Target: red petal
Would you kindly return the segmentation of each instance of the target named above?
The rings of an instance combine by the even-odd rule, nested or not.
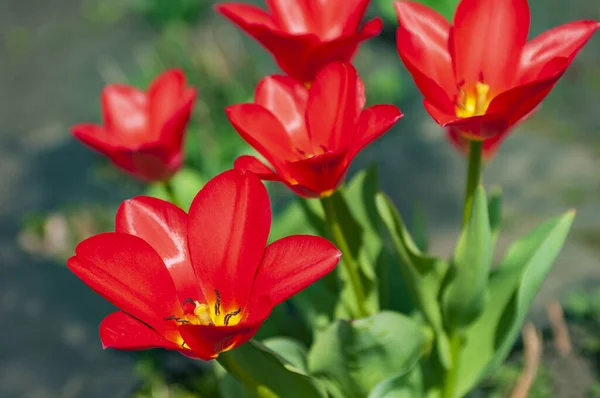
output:
[[[493,99],[488,108],[487,112],[501,114],[505,115],[511,126],[531,113],[549,93],[558,80],[565,72],[569,62],[566,58],[555,58],[546,64],[539,79],[524,85],[518,86],[499,95]]]
[[[72,127],[72,134],[83,143],[94,150],[101,153],[106,156],[110,156],[115,149],[113,145],[111,145],[107,131],[102,126],[86,123],[84,124],[79,124]]]
[[[165,265],[158,253],[145,241],[135,236],[121,233],[103,233],[85,240],[76,247],[76,254],[67,261],[68,268],[94,290],[116,306],[154,328],[159,333],[164,335],[166,331],[176,329],[176,322],[165,322],[164,318],[174,315],[180,316],[181,312],[173,282]]]
[[[206,361],[214,359],[222,352],[230,350],[246,342],[254,336],[263,322],[252,324],[241,323],[234,326],[216,326],[190,325],[182,325],[179,330],[186,345],[201,359]]]
[[[234,163],[234,169],[242,171],[247,171],[252,173],[259,177],[261,180],[276,181],[282,181],[281,177],[274,172],[258,159],[256,157],[248,155],[244,155],[237,158]]]
[[[115,164],[139,179],[150,182],[159,181],[164,181],[172,177],[182,165],[183,157],[181,152],[174,153],[166,146],[158,143],[141,147],[139,150],[115,150],[111,158]]]
[[[290,138],[293,145],[304,150],[310,150],[310,144],[306,127],[305,116],[308,98],[308,91],[303,83],[289,77],[275,75],[262,79],[257,87],[255,97],[255,103],[267,109],[281,122]]]
[[[309,158],[289,163],[285,166],[290,175],[295,181],[294,185],[298,184],[310,191],[320,194],[327,193],[337,188],[342,181],[350,163],[346,159],[346,150],[340,150],[327,152],[323,154],[313,156]]]
[[[161,144],[167,147],[173,152],[182,152],[183,138],[188,124],[190,120],[191,115],[196,98],[196,89],[190,88],[183,93],[181,103],[169,117],[171,117],[161,126],[160,137]]]
[[[460,131],[463,135],[472,139],[485,139],[504,132],[509,126],[507,117],[497,114],[486,113],[485,115],[475,116],[467,118],[459,118],[455,115],[448,114],[443,112],[425,100],[424,105],[429,114],[443,127],[453,127]]]
[[[293,34],[313,33],[318,34],[318,27],[315,22],[313,15],[316,10],[311,10],[310,0],[306,1],[272,0],[266,0],[267,7],[271,12],[280,29]]]
[[[136,88],[119,84],[114,84],[106,87],[102,93],[102,107],[104,118],[104,123],[106,130],[111,132],[110,138],[113,145],[117,145],[133,149],[148,141],[150,135],[148,115],[148,102],[146,93]]]
[[[457,8],[454,20],[454,30],[451,38],[450,49],[453,53],[453,57],[457,81],[465,81],[464,91],[471,91],[482,74],[484,82],[490,86],[491,94],[495,95],[513,86],[516,78],[517,68],[521,52],[527,40],[530,21],[530,14],[527,0],[461,0]]]
[[[600,27],[600,23],[593,21],[576,21],[559,26],[545,32],[526,44],[521,55],[520,62],[520,73],[519,80],[520,84],[528,83],[535,79],[541,71],[544,66],[553,58],[558,57],[564,57],[568,59],[569,65],[578,52],[587,42],[596,30]]]
[[[110,314],[101,322],[99,333],[103,348],[111,348],[123,350],[143,350],[155,348],[162,348],[174,350],[182,348],[174,343],[168,340],[150,327],[122,311],[118,311]]]
[[[276,168],[283,161],[288,160],[294,160],[300,158],[300,153],[296,151],[294,145],[289,135],[281,123],[270,111],[259,105],[255,104],[241,104],[227,107],[226,112],[229,119],[236,130],[244,140],[254,148],[272,164]]]
[[[345,63],[333,63],[324,68],[318,75],[309,92],[307,112],[307,122],[309,134],[315,150],[322,146],[333,151],[349,146],[348,132],[355,130],[357,121],[364,102],[364,93],[358,88],[362,83],[358,77],[357,73],[352,65]]]
[[[397,37],[397,49],[403,61],[413,76],[413,70],[418,70],[416,82],[424,96],[438,97],[438,93],[429,94],[431,82],[423,81],[422,74],[432,80],[450,96],[457,93],[456,81],[453,72],[452,62],[448,47],[450,23],[441,15],[423,4],[407,1],[394,2],[399,22]]]
[[[263,25],[272,29],[276,29],[276,25],[271,15],[259,8],[253,5],[237,3],[223,3],[215,6],[215,10],[223,15],[249,33],[250,25]]]
[[[381,19],[375,18],[364,25],[363,29],[359,32],[348,36],[344,36],[328,41],[322,42],[311,48],[306,67],[311,78],[308,80],[312,81],[318,72],[329,64],[335,62],[345,62],[350,63],[357,50],[361,42],[369,39],[381,33],[383,27],[383,23]]]
[[[182,71],[178,69],[173,69],[163,73],[154,80],[148,90],[150,127],[154,135],[158,138],[162,130],[163,125],[170,119],[180,105],[185,90],[186,78]]]
[[[333,244],[323,238],[315,236],[302,236],[298,235],[288,237],[275,241],[267,247],[261,264],[257,272],[252,291],[253,304],[251,316],[261,318],[270,312],[271,308],[264,308],[260,303],[269,302],[274,306],[286,300],[307,287],[333,270],[339,261],[341,253]],[[268,297],[266,302],[262,297]]]
[[[403,115],[397,107],[392,105],[375,105],[364,110],[360,115],[357,125],[355,136],[347,159],[352,159],[358,152],[381,136],[391,128]]]
[[[190,260],[187,238],[187,214],[181,209],[169,202],[149,197],[139,196],[122,203],[116,215],[115,231],[140,237],[154,248],[161,257],[168,269],[175,286],[180,303],[189,298],[203,302],[204,300]]]
[[[226,311],[231,308],[244,307],[248,300],[254,275],[262,257],[269,233],[271,222],[271,212],[269,198],[265,187],[255,175],[234,170],[230,170],[219,175],[208,182],[197,195],[189,210],[188,237],[192,263],[206,299],[210,303],[215,302],[216,296],[215,290],[219,290],[222,308]]]
[[[448,113],[453,112],[454,105],[450,98],[451,93],[446,91],[434,80],[423,72],[412,63],[426,57],[427,50],[424,43],[418,36],[413,36],[403,29],[399,28],[397,32],[398,53],[402,61],[412,77],[420,91],[427,101],[433,104],[438,108],[443,110]]]

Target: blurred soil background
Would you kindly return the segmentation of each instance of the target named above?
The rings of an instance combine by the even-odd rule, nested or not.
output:
[[[208,0],[1,0],[0,9],[0,263],[0,398],[57,398],[166,397],[170,375],[155,378],[164,384],[148,383],[149,374],[156,376],[156,358],[102,350],[97,334],[98,323],[112,308],[62,266],[77,241],[97,231],[110,229],[115,208],[120,201],[143,192],[142,186],[116,173],[100,158],[75,141],[68,132],[71,124],[99,120],[99,93],[106,83],[119,81],[144,86],[160,71],[170,66],[182,66],[199,89],[199,99],[187,148],[201,155],[188,159],[188,165],[201,170],[206,179],[229,167],[234,157],[249,150],[226,122],[222,109],[225,105],[247,101],[260,77],[278,71],[264,51],[212,11]],[[565,302],[577,353],[568,363],[550,352],[539,377],[539,396],[573,397],[596,396],[600,343],[594,352],[593,329],[600,330],[600,306],[594,307],[594,289],[600,288],[600,37],[594,37],[535,115],[514,132],[485,172],[486,186],[500,185],[504,191],[505,219],[498,252],[500,256],[509,243],[539,222],[575,206],[578,210],[575,226],[560,257],[536,301],[531,317],[541,330],[548,324],[545,307],[554,298]],[[355,163],[354,170],[375,161],[379,167],[383,189],[394,199],[409,222],[417,204],[425,210],[434,254],[449,254],[456,240],[462,202],[465,161],[446,141],[443,133],[423,110],[420,96],[395,53],[391,0],[372,1],[371,15],[385,15],[386,29],[383,35],[363,46],[355,62],[366,84],[368,103],[396,102],[406,115],[396,128],[366,150]],[[532,0],[532,36],[559,24],[578,19],[600,19],[600,2],[585,0]],[[167,355],[163,357],[171,375],[196,369],[197,363],[183,370],[177,358]],[[520,362],[517,358],[497,376],[513,381]],[[446,12],[454,8],[453,1],[429,0]],[[278,197],[284,197],[285,191],[275,188]]]

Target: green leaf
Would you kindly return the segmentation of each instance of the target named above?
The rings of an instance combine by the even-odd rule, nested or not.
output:
[[[284,356],[293,357],[297,363],[300,347],[292,348],[293,343],[280,341],[270,342],[274,347],[282,350],[283,355],[278,354],[266,346],[254,340],[250,341],[231,351],[220,354],[218,361],[231,375],[245,380],[243,388],[245,397],[275,398],[279,397],[284,398],[327,397],[324,388],[311,376],[284,358]],[[226,388],[235,391],[233,387]]]
[[[189,168],[183,168],[171,179],[171,183],[176,199],[181,207],[187,212],[193,200],[205,183],[198,172]],[[163,183],[154,183],[149,186],[146,193],[147,195],[168,201],[172,200]]]
[[[424,207],[420,204],[416,204],[414,208],[413,215],[412,226],[413,234],[415,238],[415,242],[417,246],[423,253],[427,253],[429,249],[429,240],[427,230],[427,223],[425,211]]]
[[[424,255],[418,248],[403,222],[399,213],[389,198],[380,192],[376,199],[377,210],[385,226],[391,241],[397,261],[397,263],[412,299],[436,334],[438,356],[441,363],[447,369],[451,363],[449,341],[444,329],[442,313],[438,300],[444,279],[449,266],[444,260]]]
[[[365,397],[377,385],[390,377],[410,371],[418,362],[422,355],[426,340],[422,325],[408,317],[398,313],[386,311],[370,317],[354,321],[338,320],[325,331],[317,336],[308,356],[308,367],[311,373],[342,392],[346,398]]]
[[[263,341],[264,345],[276,353],[290,363],[291,365],[304,372],[308,372],[306,359],[308,352],[306,348],[298,341],[285,337],[274,337]]]
[[[470,220],[464,229],[459,240],[450,274],[450,280],[443,292],[443,302],[445,321],[449,329],[466,327],[474,321],[484,310],[486,303],[487,284],[492,262],[492,240],[485,191],[480,185],[475,192]]]
[[[489,299],[490,305],[478,320],[465,331],[463,350],[459,361],[461,365],[458,371],[457,396],[464,396],[483,378],[498,367],[505,359],[518,336],[533,299],[551,268],[563,245],[576,213],[571,211],[562,216],[546,222],[512,245],[503,261],[491,275],[489,282]]]
[[[378,384],[371,392],[367,398],[416,398],[423,397],[423,375],[420,367],[417,366],[409,372],[394,376]]]
[[[502,220],[502,191],[500,187],[493,187],[490,193],[490,197],[488,203],[488,209],[490,225],[490,228],[492,232],[492,241],[494,245],[497,240],[501,226]]]

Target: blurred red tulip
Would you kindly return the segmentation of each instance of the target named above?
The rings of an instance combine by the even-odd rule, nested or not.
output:
[[[242,138],[257,150],[274,167],[274,172],[253,156],[242,156],[235,161],[235,168],[252,171],[262,179],[283,182],[299,195],[306,197],[321,197],[330,195],[342,182],[350,164],[359,151],[378,138],[393,126],[402,116],[400,110],[392,105],[376,105],[363,110],[366,101],[363,84],[352,65],[345,63],[332,63],[319,72],[309,90],[300,82],[286,76],[272,76],[261,80],[255,92],[255,103],[230,106],[226,109],[229,119]]]
[[[352,62],[351,61],[360,43],[379,34],[383,27],[382,21],[377,18],[368,22],[359,30],[359,26],[369,4],[369,0],[266,0],[268,12],[250,4],[232,3],[218,4],[215,9],[236,24],[265,47],[273,56],[283,71],[290,76],[304,82],[312,82],[318,71],[329,63],[336,61]]]
[[[419,3],[404,1],[395,3],[399,24],[397,35],[397,46],[399,54],[425,99],[424,104],[428,112],[440,125],[448,128],[451,140],[463,148],[469,139],[485,140],[486,156],[491,156],[511,127],[531,114],[550,91],[571,63],[578,52],[600,25],[597,21],[577,21],[553,28],[527,43],[530,21],[530,14],[527,0],[460,0],[452,25],[438,13]]]
[[[76,125],[72,129],[74,136],[88,146],[106,156],[117,166],[126,172],[144,181],[161,181],[169,179],[183,164],[183,139],[196,96],[196,89],[186,86],[186,78],[181,70],[171,70],[164,73],[154,80],[146,93],[134,87],[118,84],[109,85],[102,92],[103,125],[85,124]]]
[[[100,337],[104,347],[128,350],[146,349],[159,347],[178,351],[187,356],[208,360],[216,358],[219,353],[235,348],[250,339],[269,315],[274,306],[294,295],[334,269],[341,254],[328,240],[313,236],[292,236],[276,241],[265,247],[271,224],[270,204],[266,189],[256,176],[231,169],[209,181],[196,197],[188,214],[171,203],[148,197],[138,197],[123,203],[116,216],[116,232],[96,235],[80,243],[67,263],[71,271],[97,292],[122,310],[106,316],[100,327]]]

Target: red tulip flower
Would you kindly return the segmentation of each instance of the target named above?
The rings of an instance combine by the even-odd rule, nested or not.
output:
[[[283,71],[290,76],[304,82],[311,82],[319,70],[329,63],[336,61],[351,62],[360,43],[379,34],[383,27],[382,21],[377,18],[367,22],[360,30],[359,26],[369,4],[369,0],[266,0],[268,12],[250,4],[230,3],[217,5],[216,10],[232,21],[266,48],[273,56]]]
[[[87,124],[76,125],[72,129],[74,136],[91,148],[106,156],[118,167],[130,174],[144,181],[161,181],[169,179],[183,164],[183,136],[189,121],[196,94],[195,88],[187,87],[184,74],[179,70],[171,70],[162,74],[152,83],[147,92],[142,91],[134,87],[120,84],[109,85],[102,92],[103,125]]]
[[[279,76],[267,77],[260,82],[255,92],[255,103],[229,106],[226,110],[229,119],[242,138],[257,150],[273,167],[274,171],[252,156],[242,156],[235,161],[235,168],[252,171],[262,179],[283,182],[299,195],[306,197],[322,197],[330,195],[342,182],[350,164],[359,151],[378,138],[394,125],[402,116],[398,108],[391,105],[377,105],[364,109],[365,103],[364,87],[353,66],[345,63],[332,63],[319,72],[311,88],[307,89],[304,84],[289,77]]]
[[[105,317],[100,327],[100,337],[104,347],[128,350],[164,348],[178,351],[190,357],[212,360],[222,352],[235,348],[250,339],[269,315],[273,307],[303,289],[334,269],[340,257],[339,251],[325,239],[312,236],[291,236],[266,245],[271,223],[270,204],[266,189],[256,176],[231,169],[212,179],[196,196],[188,214],[171,203],[148,197],[137,197],[123,203],[117,213],[115,232],[96,235],[80,243],[66,265],[84,282],[121,310]]]
[[[399,24],[397,35],[397,47],[400,56],[425,98],[424,104],[431,116],[441,125],[450,129],[451,137],[457,138],[456,143],[461,145],[456,135],[461,134],[464,138],[480,140],[491,139],[496,140],[487,145],[488,153],[492,153],[511,127],[532,113],[553,87],[571,63],[577,53],[600,25],[594,21],[576,21],[547,31],[531,41],[527,43],[530,21],[529,7],[526,0],[460,0],[452,25],[441,15],[422,4],[405,1],[395,3]]]

